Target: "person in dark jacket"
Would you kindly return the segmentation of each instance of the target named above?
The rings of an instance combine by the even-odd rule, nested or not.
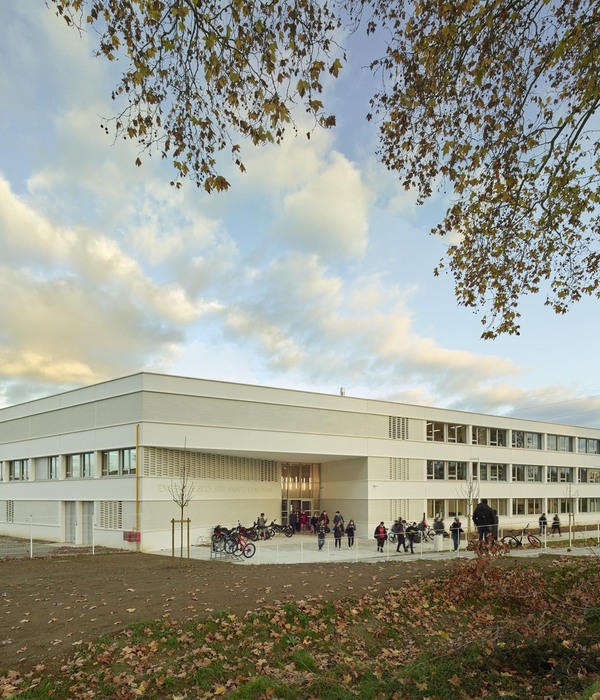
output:
[[[450,531],[452,539],[453,547],[453,551],[458,551],[459,547],[460,535],[463,531],[462,528],[462,524],[458,516],[456,516],[450,526]]]
[[[344,532],[344,525],[343,521],[339,520],[335,524],[333,529],[334,539],[334,546],[337,548],[341,548],[341,542]]]
[[[408,545],[412,554],[414,554],[414,543],[416,539],[419,534],[419,531],[415,522],[411,522],[411,523],[405,526],[405,531],[407,539]]]
[[[348,548],[352,548],[354,544],[355,533],[356,531],[356,526],[352,518],[348,523],[345,529],[345,532],[348,538]]]
[[[480,540],[487,541],[488,534],[492,534],[492,527],[494,523],[494,511],[488,504],[488,499],[482,499],[476,507],[473,513],[472,519],[477,528]]]
[[[377,552],[383,552],[384,544],[387,539],[387,530],[383,521],[381,521],[379,525],[375,529],[374,536],[377,542]]]

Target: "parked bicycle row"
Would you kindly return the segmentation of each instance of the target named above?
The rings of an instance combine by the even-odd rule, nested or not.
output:
[[[236,526],[230,528],[217,524],[213,529],[211,540],[212,551],[216,553],[223,553],[234,556],[244,556],[248,558],[253,556],[256,549],[254,542],[269,539],[279,534],[289,537],[293,536],[293,528],[288,525],[281,525],[273,521],[269,524],[259,524],[260,519],[250,527],[245,527],[240,523]]]

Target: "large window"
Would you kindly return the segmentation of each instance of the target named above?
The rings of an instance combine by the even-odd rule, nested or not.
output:
[[[564,467],[548,466],[548,472],[547,481],[551,483],[572,483],[574,479],[573,478],[573,468],[568,467]]]
[[[428,460],[427,465],[427,480],[467,480],[467,462],[462,462],[450,461]]]
[[[520,515],[532,515],[541,514],[542,510],[542,504],[541,499],[531,498],[528,499],[524,498],[515,498],[512,502],[512,512],[513,516]]]
[[[547,449],[551,451],[568,452],[573,452],[573,438],[569,436],[565,436],[548,434],[547,437]]]
[[[67,455],[66,466],[66,478],[78,479],[79,478],[90,478],[94,476],[94,466],[95,462],[94,457],[94,453],[88,452],[90,453],[83,453]]]
[[[578,450],[580,453],[595,454],[600,454],[600,440],[594,439],[578,438]]]
[[[136,448],[128,448],[126,449],[112,450],[106,451],[102,453],[102,476],[128,476],[136,473]]]
[[[600,498],[580,498],[578,502],[579,508],[579,513],[600,513]]]
[[[512,481],[523,482],[542,482],[542,467],[537,465],[524,465],[514,464],[512,467]]]
[[[542,443],[542,434],[523,431],[516,431],[512,430],[512,448],[533,449],[541,449]]]
[[[9,462],[9,481],[24,481],[28,480],[29,476],[29,459],[21,459],[19,460],[13,460]]]
[[[473,468],[473,479],[483,481],[507,481],[508,465],[504,464],[488,463],[474,463]]]
[[[439,422],[428,421],[426,425],[426,437],[427,441],[438,442],[445,442],[466,444],[467,440],[467,430],[465,425],[453,424],[447,424]]]
[[[36,459],[36,463],[35,476],[37,480],[50,480],[59,478],[59,460],[58,456],[51,456],[47,457],[43,457]]]
[[[507,431],[503,429],[480,427],[472,427],[472,443],[478,445],[485,445],[506,447],[507,443]]]
[[[600,484],[600,469],[588,468],[579,468],[578,473],[579,483],[595,483]]]
[[[547,502],[548,506],[547,512],[555,514],[567,514],[572,512],[572,499],[562,498],[549,498]]]

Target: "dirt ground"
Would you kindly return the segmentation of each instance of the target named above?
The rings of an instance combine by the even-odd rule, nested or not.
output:
[[[50,671],[55,670],[82,644],[106,635],[116,635],[132,623],[168,617],[174,620],[201,619],[213,612],[227,609],[239,614],[270,604],[314,597],[325,600],[400,585],[402,581],[433,576],[449,569],[455,563],[443,560],[429,561],[417,560],[380,563],[244,565],[218,561],[180,560],[165,556],[129,553],[107,553],[98,555],[56,556],[34,559],[0,560],[0,676],[10,669],[24,673],[41,663]]]

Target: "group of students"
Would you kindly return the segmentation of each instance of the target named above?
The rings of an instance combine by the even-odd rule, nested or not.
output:
[[[338,509],[334,515],[332,524],[326,510],[322,511],[320,516],[312,516],[315,521],[314,528],[317,535],[318,550],[323,548],[326,534],[333,531],[334,541],[335,548],[341,548],[344,535],[347,535],[347,540],[348,548],[353,548],[355,539],[356,526],[352,518],[346,524],[343,516]]]

